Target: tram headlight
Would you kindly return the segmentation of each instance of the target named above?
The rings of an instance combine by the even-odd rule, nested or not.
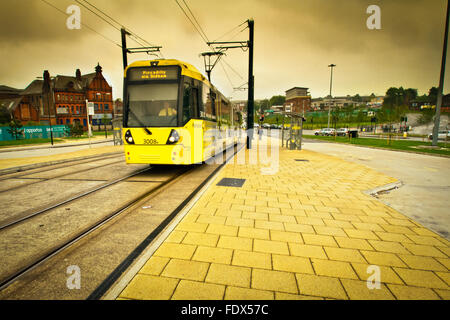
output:
[[[173,144],[179,141],[180,139],[180,137],[177,131],[173,129],[172,129],[169,136],[168,140],[167,140],[166,144]]]
[[[128,144],[135,144],[134,141],[134,140],[131,134],[130,130],[127,130],[125,134],[125,139]]]

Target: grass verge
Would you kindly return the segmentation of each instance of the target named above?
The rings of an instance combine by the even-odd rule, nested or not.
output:
[[[419,153],[428,154],[437,154],[446,156],[450,156],[450,145],[445,143],[438,143],[439,149],[431,149],[431,142],[412,141],[406,140],[397,140],[391,139],[390,142],[386,139],[366,138],[354,138],[350,139],[347,137],[330,137],[326,136],[304,135],[304,138],[328,141],[331,142],[352,144],[355,145],[386,149],[397,150]]]

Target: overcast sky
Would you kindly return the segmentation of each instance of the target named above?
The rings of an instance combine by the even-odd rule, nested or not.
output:
[[[383,95],[390,86],[418,88],[419,94],[425,94],[431,86],[438,86],[444,33],[446,0],[251,0],[184,0],[189,6],[211,42],[250,18],[255,20],[255,50],[254,55],[255,99],[269,98],[274,95],[284,95],[286,90],[296,86],[309,87],[313,98],[329,94],[330,78],[329,64],[336,64],[333,75],[333,95],[367,95],[372,93]],[[122,97],[123,72],[121,50],[118,46],[83,26],[78,30],[69,30],[66,26],[67,17],[41,0],[0,0],[0,84],[23,89],[46,69],[53,75],[74,75],[77,68],[84,74],[93,72],[98,61],[102,65],[104,76],[113,87],[114,99]],[[164,57],[182,60],[193,64],[205,75],[203,60],[199,53],[210,50],[180,9],[175,0],[87,0],[153,45],[161,45]],[[228,51],[223,64],[218,64],[212,73],[212,81],[225,95],[234,99],[246,99],[247,92],[232,90],[247,82],[248,53],[237,48]],[[45,0],[64,11],[73,3],[81,7],[81,21],[120,45],[120,32],[101,20],[74,1],[66,0]],[[369,16],[366,12],[368,5],[378,5],[381,10],[381,30],[369,30],[365,24]],[[248,40],[248,31],[244,26],[218,40]],[[129,56],[129,62],[150,58],[145,54]],[[446,72],[444,94],[450,91],[450,75]],[[129,39],[128,46],[138,46]]]

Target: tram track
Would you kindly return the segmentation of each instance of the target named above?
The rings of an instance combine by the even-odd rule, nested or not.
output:
[[[111,210],[101,218],[83,228],[78,228],[76,234],[50,247],[39,249],[39,256],[33,255],[19,268],[10,271],[8,275],[0,275],[0,299],[99,299],[155,238],[197,192],[224,164],[192,166],[180,171],[181,167],[173,167],[162,169],[153,167],[150,171],[124,180],[114,185],[84,197],[86,199],[115,188],[123,192],[129,188],[135,191],[122,197],[127,201]],[[29,240],[17,245],[11,243],[10,255],[4,259],[17,260],[13,255],[25,255],[19,252],[28,245],[37,247],[45,243],[39,234],[40,224],[46,225],[41,229],[46,229],[48,223],[43,220],[48,214],[42,214],[0,231],[0,238],[5,236],[2,231],[14,230],[9,234],[22,240],[24,230],[30,233]],[[70,265],[78,265],[83,275],[81,290],[69,290],[66,286],[67,275],[66,269]],[[58,210],[63,214],[77,210],[77,206],[71,203],[49,211],[56,216]],[[58,228],[64,229],[73,221],[77,221],[90,217],[90,213],[95,212],[95,208],[86,214],[80,213],[80,218],[72,217],[70,221],[62,223]],[[138,197],[137,193],[147,184],[142,182],[153,183],[153,187]],[[37,231],[37,241],[33,240]]]
[[[5,169],[0,170],[0,181],[6,180],[12,178],[17,178],[28,175],[36,173],[41,173],[65,167],[70,164],[70,165],[77,164],[75,165],[88,163],[104,159],[119,157],[123,157],[123,152],[112,152],[114,153],[109,153],[91,156],[72,159],[66,159],[49,163],[35,164],[22,167]]]
[[[120,182],[137,175],[148,170],[147,168],[114,180],[85,192],[76,195],[65,200],[61,201],[46,208],[39,210],[8,223],[0,225],[0,231],[7,228],[11,227],[17,224],[41,214],[69,203],[76,200],[80,199],[86,196]]]
[[[0,291],[7,287],[35,268],[71,246],[112,220],[136,205],[144,199],[147,199],[172,182],[191,170],[191,167],[182,170],[165,181],[163,181],[158,185],[141,195],[131,200],[82,230],[77,232],[74,236],[60,243],[41,253],[38,258],[34,259],[30,262],[20,267],[19,269],[0,279]],[[82,198],[100,190],[102,190],[120,182],[124,181],[129,178],[139,176],[137,175],[152,169],[146,168],[144,169],[111,182],[94,190],[81,194],[66,200],[58,204],[35,213],[34,214],[0,227],[0,238],[2,237],[1,233],[4,229],[11,228],[25,221],[64,205]]]
[[[19,179],[23,179],[38,180],[27,183],[11,187],[7,188],[9,189],[0,190],[0,193],[4,193],[14,191],[18,189],[30,186],[30,185],[42,182],[46,182],[51,180],[58,179],[62,177],[76,173],[78,174],[108,166],[114,164],[123,162],[123,160],[122,159],[115,161],[106,163],[95,167],[78,170],[74,170],[67,173],[63,173],[49,178],[39,178],[27,177],[31,173],[24,174],[18,177],[12,177],[0,180]],[[48,169],[32,173],[35,174],[39,174],[53,169]],[[98,159],[87,162],[77,164],[80,165],[100,160]],[[111,157],[112,159],[116,157]],[[105,158],[100,159],[105,160]],[[106,158],[106,159],[110,159],[110,158]]]

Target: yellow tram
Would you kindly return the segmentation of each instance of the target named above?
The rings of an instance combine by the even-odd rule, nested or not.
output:
[[[181,61],[170,59],[147,60],[131,63],[125,70],[124,85],[123,136],[126,162],[138,164],[180,164],[185,165],[204,162],[222,150],[237,142],[238,133],[241,116],[233,110],[230,102],[193,66]]]

